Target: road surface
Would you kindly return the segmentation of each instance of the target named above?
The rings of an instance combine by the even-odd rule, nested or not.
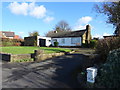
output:
[[[78,53],[74,54],[70,54],[58,57],[57,57],[40,62],[36,62],[22,63],[3,63],[2,66],[2,87],[5,88],[80,88],[80,84],[77,82],[77,78],[73,74],[74,71],[83,64],[84,64],[85,56],[81,54],[77,54]]]

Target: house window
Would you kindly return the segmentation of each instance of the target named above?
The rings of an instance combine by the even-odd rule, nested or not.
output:
[[[71,44],[75,44],[80,43],[80,38],[71,38]]]
[[[65,39],[64,38],[61,40],[62,44],[65,44]]]
[[[53,42],[57,42],[57,39],[53,39]]]
[[[51,40],[47,40],[50,42],[51,42]]]

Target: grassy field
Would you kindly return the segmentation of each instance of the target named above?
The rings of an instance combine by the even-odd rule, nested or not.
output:
[[[9,47],[1,47],[2,51],[2,52],[14,54],[25,54],[34,53],[34,50],[39,50],[40,49],[45,51],[45,53],[49,53],[62,52],[68,52],[72,50],[68,49],[60,48],[46,47],[34,47],[30,46],[32,47],[24,46],[11,46]]]

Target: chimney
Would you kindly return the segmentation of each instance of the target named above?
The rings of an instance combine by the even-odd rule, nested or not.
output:
[[[87,30],[86,35],[86,43],[90,43],[91,37],[91,29],[90,25],[86,25],[86,32]]]
[[[92,30],[91,29],[90,25],[86,25],[86,30],[88,31]]]
[[[56,29],[54,32],[55,33],[57,33]]]

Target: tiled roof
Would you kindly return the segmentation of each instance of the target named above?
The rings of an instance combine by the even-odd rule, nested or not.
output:
[[[13,32],[6,31],[2,31],[2,34],[6,36],[7,37],[14,37],[15,35],[15,33]]]
[[[83,35],[86,31],[86,29],[82,30],[72,31],[58,32],[60,33],[53,33],[50,35],[47,36],[49,37],[56,38],[69,37],[79,37]]]

